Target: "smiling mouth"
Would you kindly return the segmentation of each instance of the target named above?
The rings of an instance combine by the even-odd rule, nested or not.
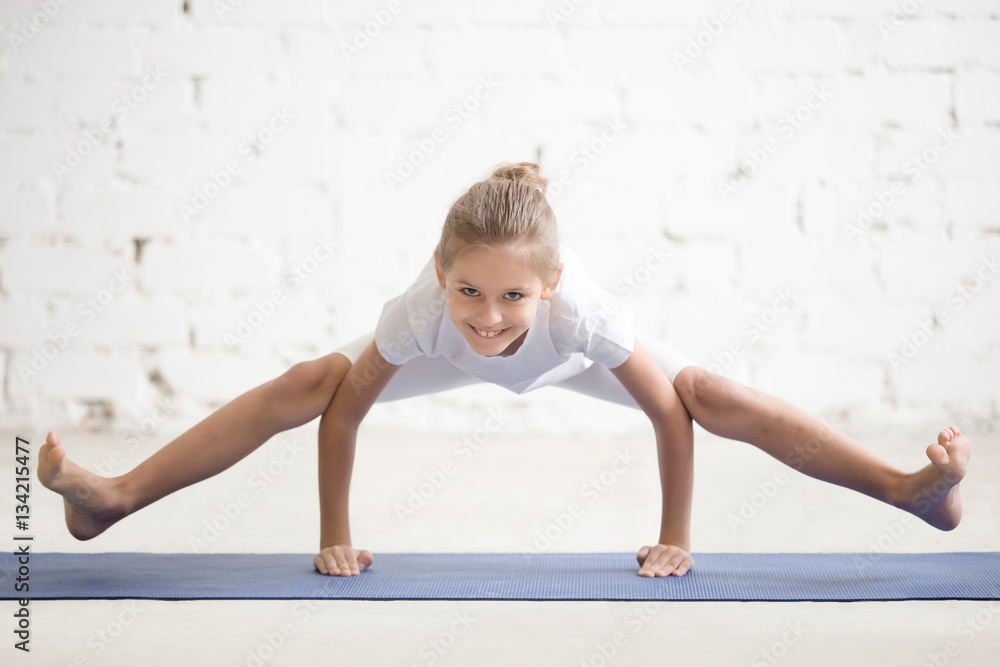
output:
[[[489,339],[498,337],[507,331],[510,328],[506,328],[495,332],[485,332],[476,328],[472,324],[468,325],[475,331],[478,337],[485,339]]]

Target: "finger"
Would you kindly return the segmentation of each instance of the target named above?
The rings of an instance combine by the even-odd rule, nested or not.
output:
[[[691,564],[685,559],[675,570],[672,574],[676,576],[682,576],[690,570]]]
[[[323,574],[328,574],[327,569],[324,562],[321,554],[314,557],[314,565],[319,572]]]
[[[691,557],[684,551],[674,546],[670,546],[664,548],[660,553],[654,567],[654,572],[655,576],[667,576],[676,571],[679,566],[687,561]]]
[[[643,565],[640,569],[640,574],[647,576],[655,576],[664,563],[664,552],[658,549],[654,549],[650,555],[646,559]]]
[[[336,550],[328,548],[328,549],[324,551],[324,560],[329,570],[331,575],[337,575],[341,572],[337,562],[337,558]]]
[[[373,563],[373,556],[370,551],[366,550],[361,550],[358,556],[359,571],[363,570]]]
[[[354,550],[350,550],[346,555],[346,560],[349,570],[350,574],[359,574],[359,569],[357,561],[357,554]]]
[[[653,572],[654,576],[666,576],[674,570],[675,566],[675,555],[671,552],[664,552],[656,562]]]
[[[647,552],[640,561],[640,567],[637,573],[641,576],[653,576],[651,571],[655,560],[649,557],[648,550]],[[647,548],[643,547],[645,551]]]
[[[674,553],[663,568],[664,576],[673,575],[683,563],[685,558],[684,554],[680,553]]]
[[[648,555],[650,550],[650,546],[643,546],[637,554],[637,560],[640,565],[643,565]]]
[[[324,551],[322,555],[323,555],[324,562],[330,575],[338,575],[339,571],[334,554],[329,551]]]
[[[335,558],[340,575],[350,575],[350,567],[348,563],[348,559],[346,554],[342,549],[337,549]]]

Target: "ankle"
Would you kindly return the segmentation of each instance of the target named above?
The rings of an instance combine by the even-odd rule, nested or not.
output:
[[[108,510],[116,516],[125,517],[139,509],[136,505],[137,501],[137,496],[127,474],[108,479],[110,492],[108,497],[110,502]]]
[[[896,508],[908,511],[912,503],[912,495],[913,481],[916,473],[905,473],[898,471],[892,474],[887,484],[884,501]]]

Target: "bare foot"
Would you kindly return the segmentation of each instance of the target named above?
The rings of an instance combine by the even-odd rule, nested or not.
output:
[[[66,458],[66,450],[61,446],[59,436],[52,430],[39,451],[39,460],[37,472],[39,480],[44,486],[58,493],[64,497],[66,523],[70,533],[79,540],[88,540],[98,535],[126,515],[121,498],[113,479],[102,477],[84,469]]]
[[[928,445],[926,452],[931,464],[911,475],[905,484],[902,507],[937,528],[948,531],[958,526],[962,516],[962,505],[959,484],[966,474],[971,453],[971,443],[960,431],[956,425],[940,431],[937,444]]]

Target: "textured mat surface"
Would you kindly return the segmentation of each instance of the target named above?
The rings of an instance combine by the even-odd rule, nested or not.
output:
[[[390,600],[407,599],[775,601],[842,601],[936,599],[1000,600],[1000,552],[897,554],[837,553],[694,553],[695,568],[683,577],[639,577],[634,553],[552,553],[539,555],[503,553],[376,553],[373,565],[356,576],[340,577],[319,574],[313,567],[314,554],[211,554],[114,552],[81,554],[53,552],[31,554],[26,566],[10,553],[1,557],[0,600],[25,596],[31,599],[347,599]],[[27,576],[31,586],[27,594],[15,591],[15,580]]]

